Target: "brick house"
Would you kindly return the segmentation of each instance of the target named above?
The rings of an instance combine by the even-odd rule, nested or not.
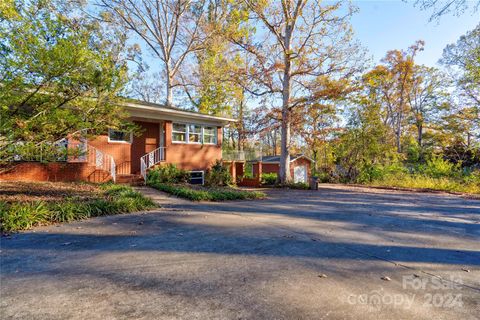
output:
[[[151,103],[141,102],[130,102],[122,105],[128,113],[131,121],[138,125],[142,130],[141,134],[137,136],[131,133],[111,130],[89,141],[70,141],[65,139],[64,143],[67,148],[79,148],[84,151],[81,156],[75,158],[69,157],[66,161],[43,164],[38,161],[19,161],[10,165],[10,169],[0,173],[0,180],[57,181],[75,181],[82,180],[96,182],[101,182],[110,180],[119,181],[127,181],[133,179],[144,178],[148,169],[162,163],[172,163],[183,169],[194,172],[193,178],[202,179],[204,171],[210,167],[215,161],[222,159],[222,127],[235,120],[226,118],[207,115]]]

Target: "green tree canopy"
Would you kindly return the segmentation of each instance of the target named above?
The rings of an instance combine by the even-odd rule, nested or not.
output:
[[[7,146],[17,143],[27,143],[53,142],[73,133],[87,132],[91,134],[102,132],[108,127],[117,127],[122,126],[124,118],[117,105],[117,95],[124,85],[126,78],[126,66],[119,57],[124,41],[118,34],[110,34],[102,30],[100,26],[52,1],[44,0],[13,1],[1,7],[0,18],[0,158],[8,157]]]

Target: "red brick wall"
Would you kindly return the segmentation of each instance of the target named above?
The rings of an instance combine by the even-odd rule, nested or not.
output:
[[[88,142],[91,145],[101,151],[112,156],[115,161],[117,169],[117,174],[139,173],[140,169],[140,158],[145,154],[159,147],[160,145],[160,123],[155,123],[135,121],[143,130],[140,136],[133,137],[133,143],[117,142],[109,142],[107,134],[101,135]],[[197,144],[184,144],[172,143],[171,137],[172,131],[172,121],[165,121],[163,125],[164,127],[164,140],[166,163],[172,163],[185,170],[204,170],[209,168],[217,159],[220,160],[222,156],[222,127],[217,127],[217,145]]]
[[[262,169],[263,173],[279,173],[279,164],[263,163],[262,164]]]
[[[0,173],[0,181],[51,181],[55,182],[60,181],[89,181],[96,182],[91,180],[97,177],[95,168],[84,163],[52,163],[44,164],[36,162],[21,162]]]
[[[255,188],[260,186],[260,179],[256,178],[243,178],[238,184],[239,186],[248,187],[255,187]]]
[[[118,169],[117,172],[126,174],[130,173],[131,157],[131,144],[122,142],[108,142],[108,134],[98,136],[93,140],[88,141],[89,144],[101,151],[113,157],[116,165]]]

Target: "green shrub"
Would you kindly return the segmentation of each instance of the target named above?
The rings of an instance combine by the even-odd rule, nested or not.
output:
[[[126,192],[133,191],[133,190],[130,186],[110,183],[103,184],[100,188],[104,190],[104,194],[108,196],[118,196]]]
[[[454,192],[462,192],[467,193],[480,194],[480,184],[476,183],[466,183],[460,180],[446,177],[434,178],[419,174],[411,174],[395,177],[391,177],[387,180],[381,180],[373,181],[371,185],[379,186],[394,187],[418,189],[427,189]]]
[[[368,183],[374,180],[380,179],[383,178],[384,174],[385,174],[382,166],[373,164],[367,164],[363,166],[362,166],[360,171],[356,179],[357,184],[358,183]]]
[[[253,163],[249,162],[247,162],[244,167],[244,172],[243,177],[246,178],[250,179],[254,178],[253,171]]]
[[[228,167],[224,166],[218,159],[213,166],[207,171],[205,178],[205,184],[208,186],[227,186],[232,185],[232,178],[228,169]]]
[[[199,190],[195,190],[185,186],[177,186],[169,184],[159,183],[155,183],[150,185],[151,186],[157,189],[179,197],[188,199],[193,201],[212,200],[208,192]]]
[[[387,165],[373,164],[364,165],[356,178],[355,182],[364,184],[379,180],[383,180],[387,179],[392,176],[401,176],[408,173],[408,169],[400,163],[395,162]]]
[[[291,189],[298,189],[305,190],[309,189],[309,185],[307,183],[299,182],[292,182],[285,185],[285,186]]]
[[[81,199],[71,198],[48,205],[44,201],[28,202],[19,202],[9,205],[8,203],[0,201],[0,219],[2,223],[2,231],[7,232],[27,229],[40,224],[67,222],[84,219],[91,217],[139,211],[149,209],[155,206],[152,200],[133,190],[130,186],[107,184],[100,187],[104,190],[104,198],[100,198],[83,201]]]
[[[430,177],[434,178],[449,177],[453,177],[459,175],[460,171],[460,164],[456,165],[438,156],[435,156],[427,161],[425,165],[419,167],[419,171],[424,174]]]
[[[91,212],[89,207],[83,203],[76,202],[71,200],[60,202],[52,205],[50,209],[49,221],[54,222],[69,222],[74,220],[78,220],[85,219],[90,217]]]
[[[2,231],[10,232],[11,231],[28,229],[32,227],[43,223],[47,221],[50,213],[47,206],[42,200],[38,202],[18,202],[8,206],[4,204],[1,211]]]
[[[476,170],[476,171],[469,172],[463,176],[463,182],[467,184],[475,184],[480,186],[480,170]]]
[[[233,188],[215,188],[200,190],[193,189],[187,186],[180,186],[169,184],[157,183],[149,185],[157,189],[179,197],[188,199],[194,201],[215,201],[236,200],[253,199],[264,198],[265,194],[261,192],[256,192],[232,189]]]
[[[318,171],[316,175],[318,177],[318,181],[321,183],[324,183],[335,182],[335,179],[334,179],[332,174],[328,172],[324,171]]]
[[[8,211],[9,207],[8,203],[5,201],[0,200],[0,217],[4,216],[2,215],[4,214]]]
[[[261,176],[261,184],[266,185],[273,185],[277,183],[277,174],[275,173],[263,173]]]
[[[183,183],[188,182],[190,175],[187,171],[177,168],[175,164],[166,164],[168,165],[163,165],[149,171],[147,175],[147,182],[174,183]]]
[[[115,200],[113,203],[115,205],[115,209],[120,213],[126,213],[145,210],[153,207],[155,205],[151,199],[143,197],[142,195],[137,193],[136,195],[121,197]]]
[[[117,205],[117,203],[111,200],[103,199],[96,199],[89,202],[88,205],[92,217],[97,216],[110,215],[119,213],[120,211]]]

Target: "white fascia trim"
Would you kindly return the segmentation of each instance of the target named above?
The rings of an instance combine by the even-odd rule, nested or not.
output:
[[[188,121],[189,118],[195,121],[203,120],[207,122],[207,124],[214,124],[222,126],[233,122],[237,122],[238,120],[222,117],[213,116],[190,112],[166,108],[161,106],[157,107],[145,106],[133,103],[123,103],[122,105],[127,109],[132,117],[143,117],[150,118],[153,116],[158,116],[158,120],[162,119],[174,121],[182,121],[181,119],[188,119],[183,121]],[[165,116],[170,117],[166,118]]]
[[[291,159],[290,163],[291,162],[298,159],[304,158],[310,161],[310,162],[314,162],[314,160],[304,155],[298,157],[297,158]]]

